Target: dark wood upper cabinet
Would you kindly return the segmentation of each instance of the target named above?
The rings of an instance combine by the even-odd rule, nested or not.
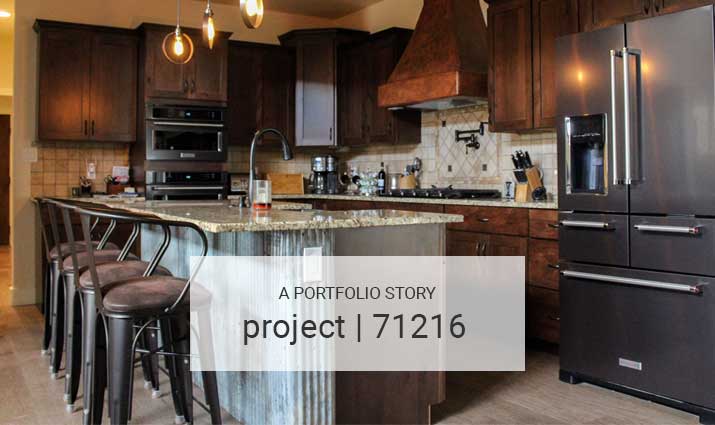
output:
[[[490,127],[491,131],[526,131],[534,129],[551,128],[555,127],[556,105],[555,82],[555,38],[579,31],[579,0],[491,0],[488,11],[489,52],[490,56],[489,79],[489,95]]]
[[[531,0],[505,0],[491,2],[488,11],[489,51],[489,99],[490,131],[515,131],[533,128],[532,45],[532,28]]]
[[[119,142],[134,142],[136,137],[137,49],[137,37],[132,31],[117,29],[37,20],[35,28],[39,35],[38,140],[43,141],[81,141],[85,140]]]
[[[655,13],[661,14],[668,13],[672,13],[692,8],[697,7],[713,4],[713,0],[654,0],[654,6],[653,6]]]
[[[533,88],[534,128],[553,128],[556,124],[556,98],[555,77],[557,72],[555,58],[556,58],[555,43],[556,38],[568,34],[578,32],[578,0],[533,0],[532,6],[533,50]]]
[[[115,34],[100,34],[95,35],[93,39],[90,105],[91,116],[90,129],[90,135],[92,139],[100,141],[113,141],[130,142],[136,140],[137,70],[137,60],[138,56],[137,39],[133,37],[120,36]]]
[[[152,24],[144,24],[139,28],[143,33],[143,41],[142,50],[144,95],[145,99],[154,98],[184,99],[202,101],[226,102],[228,95],[227,91],[228,79],[228,39],[231,33],[217,32],[213,50],[204,45],[200,30],[184,29],[185,33],[190,36],[194,44],[194,57],[186,64],[173,64],[163,55],[162,44],[165,36],[172,31],[174,27]]]
[[[279,37],[282,45],[294,48],[296,60],[295,85],[295,146],[336,146],[338,137],[337,124],[337,53],[338,46],[366,37],[367,32],[339,29],[319,30],[300,30],[292,31]]]
[[[228,122],[231,145],[250,145],[253,135],[260,128],[275,128],[282,132],[292,143],[294,139],[294,57],[292,49],[271,45],[231,41],[229,48],[229,66],[230,72],[228,84]],[[270,135],[266,135],[265,141],[274,140]]]
[[[421,112],[410,110],[391,111],[378,105],[378,87],[387,81],[398,62],[412,34],[411,30],[392,28],[372,35],[366,39],[339,48],[338,98],[339,106],[338,112],[340,135],[338,142],[342,145],[351,146],[373,144],[420,143]]]
[[[653,12],[653,0],[579,0],[580,18],[582,31],[587,31],[650,16]]]

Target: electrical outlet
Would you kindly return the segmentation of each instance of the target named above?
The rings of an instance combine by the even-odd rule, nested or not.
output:
[[[488,167],[488,165],[486,164],[482,164],[482,171],[485,172],[487,171]]]
[[[452,171],[452,165],[448,165],[447,168],[447,170],[450,174]]]
[[[321,282],[323,279],[322,247],[305,247],[303,255],[303,283],[314,283]]]
[[[94,163],[88,163],[87,166],[87,178],[92,180],[96,179],[96,164]]]

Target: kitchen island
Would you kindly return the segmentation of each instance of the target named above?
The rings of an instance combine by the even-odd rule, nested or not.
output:
[[[302,256],[306,249],[319,249],[322,256],[386,256],[445,255],[446,224],[462,222],[462,215],[386,210],[333,211],[294,209],[253,210],[230,205],[230,201],[220,202],[210,201],[176,202],[167,201],[121,202],[93,200],[106,206],[152,215],[169,220],[180,220],[196,224],[208,234],[209,256]],[[444,374],[436,372],[222,372],[218,374],[221,406],[244,424],[262,424],[409,423],[430,423],[430,406],[444,400]],[[173,230],[171,245],[161,263],[177,276],[188,276],[190,256],[199,254],[200,242],[194,232]],[[145,225],[141,237],[142,257],[147,260],[163,237],[161,229]]]

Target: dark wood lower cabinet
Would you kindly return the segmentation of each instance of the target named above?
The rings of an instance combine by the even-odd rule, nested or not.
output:
[[[528,285],[526,291],[526,331],[527,337],[553,343],[558,343],[560,334],[560,321],[559,292],[554,290],[541,288],[532,285]]]

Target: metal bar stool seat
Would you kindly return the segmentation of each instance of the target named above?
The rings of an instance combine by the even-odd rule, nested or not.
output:
[[[152,316],[172,306],[181,295],[186,285],[186,280],[169,276],[155,276],[140,277],[110,284],[106,293],[103,298],[104,311],[107,315],[118,316],[126,315],[134,317]],[[210,294],[195,283],[191,291],[191,303],[193,308],[204,306],[210,303]],[[177,313],[184,312],[189,313],[189,297],[183,297],[176,308]]]
[[[60,244],[59,249],[56,245],[49,251],[51,259],[57,259],[60,257],[60,253],[62,253],[63,260],[69,258],[70,246],[70,242],[65,242]],[[86,251],[86,244],[83,240],[82,242],[76,242],[78,252]],[[111,242],[107,242],[104,249],[113,250],[118,250],[118,246]],[[95,250],[100,242],[100,241],[93,241],[93,245]]]

